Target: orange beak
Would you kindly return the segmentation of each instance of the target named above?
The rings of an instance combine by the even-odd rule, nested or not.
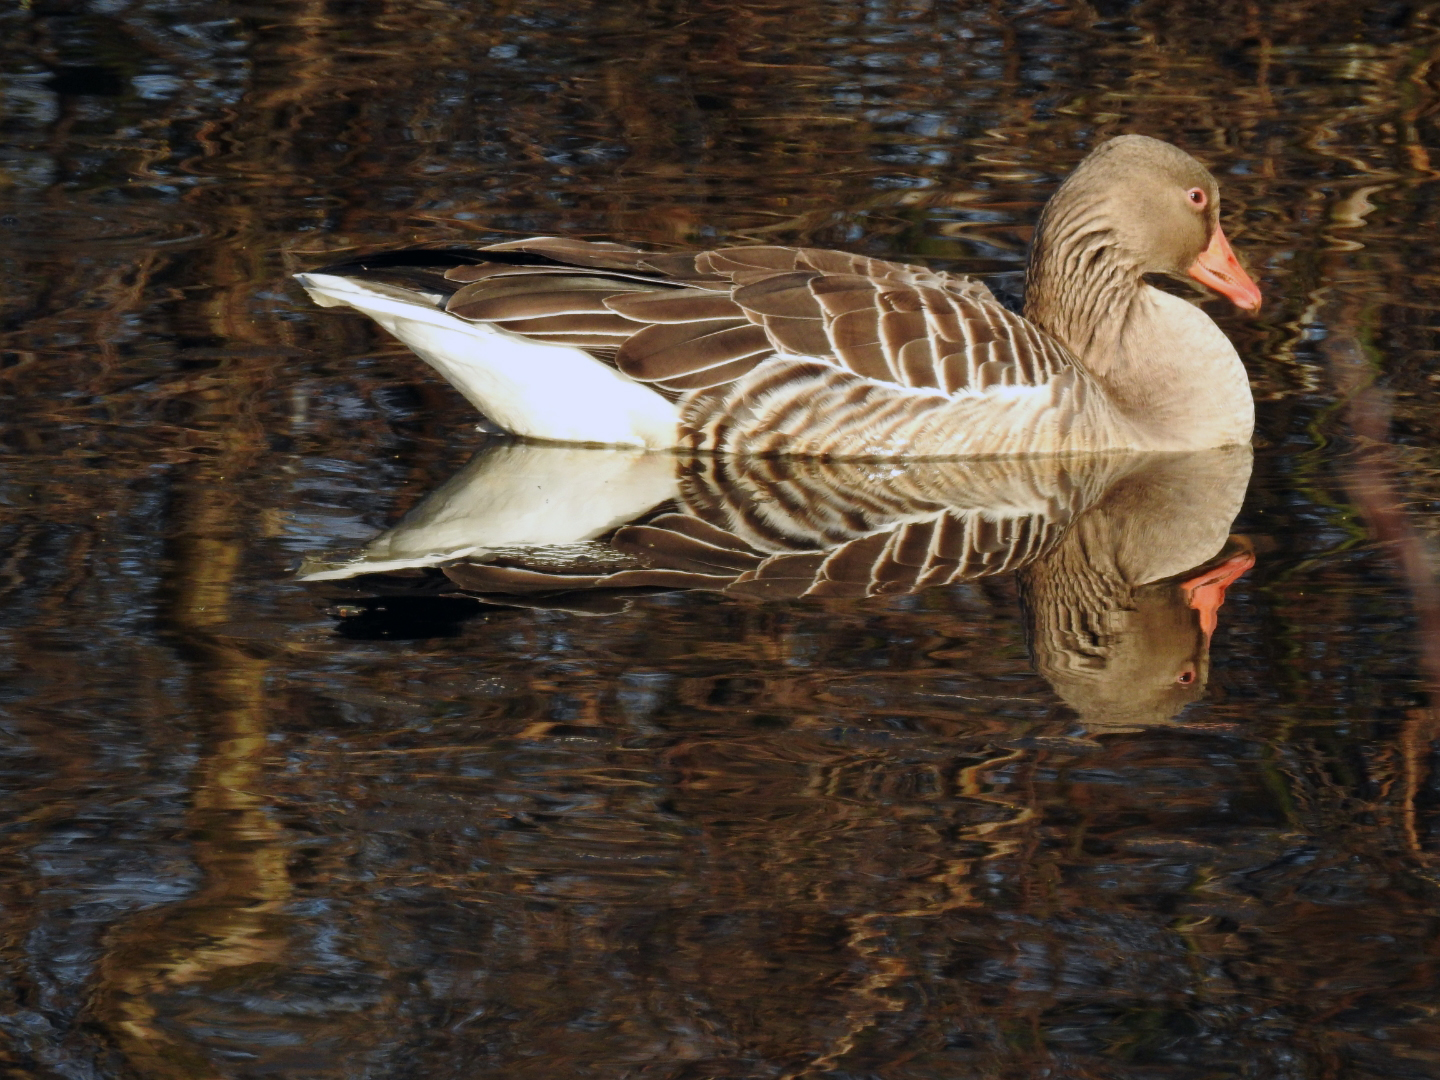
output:
[[[1258,287],[1240,265],[1221,228],[1217,225],[1209,245],[1187,270],[1190,277],[1225,296],[1241,309],[1254,310],[1260,308],[1263,299]]]

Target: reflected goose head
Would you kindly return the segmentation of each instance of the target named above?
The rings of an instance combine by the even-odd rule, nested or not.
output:
[[[1205,694],[1209,674],[1210,644],[1227,587],[1255,564],[1251,547],[1244,537],[1232,537],[1216,558],[1181,576],[1139,586],[1114,599],[1117,606],[1084,610],[1071,607],[1065,620],[1042,620],[1032,625],[1031,648],[1036,667],[1091,732],[1118,733],[1164,724]]]
[[[1132,282],[1149,273],[1189,277],[1224,295],[1242,309],[1256,309],[1262,300],[1259,290],[1240,265],[1219,224],[1219,187],[1213,176],[1197,160],[1173,145],[1141,135],[1126,135],[1107,141],[1086,157],[1050,200],[1038,224],[1032,266],[1032,286],[1043,298],[1053,283],[1074,282],[1094,271],[1103,287],[1106,275],[1115,275]]]
[[[1209,646],[1229,587],[1255,564],[1254,550],[1246,538],[1229,533],[1249,484],[1251,457],[1248,447],[1183,455],[1159,455],[1139,461],[1132,472],[1115,482],[1073,526],[1051,554],[1020,573],[1029,641],[1036,668],[1090,730],[1113,732],[1164,724],[1204,694],[1209,672]]]
[[[1107,627],[1075,635],[1039,635],[1031,642],[1035,666],[1065,703],[1075,710],[1087,730],[1115,733],[1166,724],[1186,706],[1204,696],[1209,674],[1209,641],[1196,612],[1187,605],[1181,586],[1173,580],[1142,587],[1133,594],[1129,610],[1108,612]]]

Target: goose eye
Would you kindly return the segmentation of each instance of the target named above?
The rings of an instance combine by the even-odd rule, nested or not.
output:
[[[1207,196],[1203,189],[1197,188],[1192,188],[1187,192],[1187,196],[1190,202],[1197,208],[1204,208],[1208,200]]]
[[[1187,669],[1182,671],[1177,675],[1176,680],[1178,684],[1187,686],[1193,683],[1195,679],[1195,672],[1191,669]]]

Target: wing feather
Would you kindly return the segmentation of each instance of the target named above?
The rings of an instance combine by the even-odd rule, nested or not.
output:
[[[509,332],[524,335],[600,335],[615,339],[608,344],[617,346],[634,334],[637,328],[633,321],[607,313],[578,312],[521,319],[496,320],[495,325]]]
[[[736,321],[744,317],[744,313],[728,293],[683,289],[657,292],[631,292],[605,297],[604,305],[615,313],[640,323],[694,323],[718,320]]]
[[[773,346],[763,328],[749,323],[731,323],[707,321],[699,324],[655,323],[640,329],[621,346],[616,362],[622,372],[640,381],[658,381],[671,379],[753,356],[773,353]]]
[[[661,390],[677,394],[726,386],[750,373],[755,365],[754,357],[745,357],[740,359],[690,372],[656,380],[653,384]]]
[[[760,315],[813,318],[817,317],[813,284],[818,276],[812,272],[775,273],[735,289],[732,295],[734,302],[742,308]]]
[[[849,310],[831,320],[826,328],[833,353],[842,366],[864,377],[884,381],[893,381],[894,373],[889,364],[879,338],[878,318],[873,307]]]

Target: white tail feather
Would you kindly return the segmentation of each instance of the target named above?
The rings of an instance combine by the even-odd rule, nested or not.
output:
[[[673,405],[654,390],[632,380],[578,348],[534,342],[503,332],[491,324],[464,321],[438,308],[432,297],[329,274],[308,273],[294,275],[316,303],[328,307],[347,305],[368,315],[428,363],[494,423],[513,434],[549,440],[662,449],[676,446],[678,413]]]

